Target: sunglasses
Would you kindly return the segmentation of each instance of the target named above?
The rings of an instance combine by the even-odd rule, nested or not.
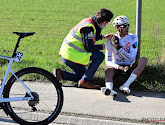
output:
[[[130,27],[130,26],[129,22],[128,24],[118,26],[125,29]]]

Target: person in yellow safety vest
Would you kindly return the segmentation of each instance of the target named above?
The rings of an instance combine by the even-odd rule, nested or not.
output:
[[[62,61],[73,70],[73,73],[54,68],[53,73],[60,82],[61,78],[62,80],[66,80],[78,82],[78,87],[80,87],[92,89],[99,89],[100,87],[92,83],[93,78],[95,73],[99,66],[103,61],[104,60],[104,56],[103,52],[98,51],[100,50],[104,50],[105,49],[105,45],[104,43],[100,45],[95,45],[96,41],[109,38],[110,34],[105,35],[101,35],[101,33],[102,29],[106,27],[110,22],[110,21],[113,17],[113,13],[109,10],[104,8],[102,8],[92,17],[83,19],[83,20],[78,23],[75,27],[71,29],[67,36],[64,39],[59,53],[61,56]],[[91,60],[91,62],[88,67],[88,69],[86,69],[86,65],[90,62]]]

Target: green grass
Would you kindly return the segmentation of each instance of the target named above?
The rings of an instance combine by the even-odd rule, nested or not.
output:
[[[22,39],[20,44],[19,51],[24,53],[23,61],[20,63],[14,63],[13,67],[12,67],[14,71],[31,66],[41,67],[51,72],[54,67],[59,67],[66,70],[71,70],[63,64],[59,55],[58,54],[61,45],[64,38],[73,26],[77,24],[81,20],[88,17],[93,16],[95,12],[102,8],[108,8],[114,13],[114,17],[121,15],[125,15],[129,18],[131,26],[130,31],[131,33],[135,33],[136,21],[136,0],[95,0],[54,0],[13,0],[0,0],[0,29],[0,44],[1,42],[0,51],[0,55],[11,56],[17,39],[17,36],[11,33],[16,31],[23,32],[36,32],[36,34],[27,38]],[[163,59],[162,55],[165,53],[165,37],[164,33],[165,25],[164,7],[165,5],[164,0],[145,0],[142,4],[142,29],[141,56],[146,56],[149,60],[148,70],[154,69],[151,71],[155,72],[155,68],[160,69],[156,64],[163,65],[162,61]],[[96,73],[95,77],[96,81],[104,82],[104,72],[106,68],[104,61]],[[152,84],[157,83],[163,86],[165,83],[162,78],[158,77],[157,79],[153,80],[153,82],[144,80],[144,82],[142,78],[141,84],[144,83],[146,88],[150,88],[149,85]],[[7,61],[0,60],[1,64],[0,77],[1,79],[4,75],[5,71],[7,67]],[[103,34],[114,33],[116,32],[114,27],[110,25],[102,31]],[[96,42],[99,44],[107,42],[104,40]],[[156,70],[156,73],[159,77],[161,72]],[[150,79],[147,75],[146,79]]]

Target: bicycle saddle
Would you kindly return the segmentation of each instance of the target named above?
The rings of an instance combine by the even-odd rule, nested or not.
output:
[[[30,36],[34,34],[35,32],[24,33],[18,32],[14,32],[12,33],[16,34],[22,38]]]

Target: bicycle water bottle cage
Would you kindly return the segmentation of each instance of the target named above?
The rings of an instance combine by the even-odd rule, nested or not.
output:
[[[24,33],[18,32],[14,32],[12,33],[16,34],[22,38],[30,36],[34,34],[35,32]]]

